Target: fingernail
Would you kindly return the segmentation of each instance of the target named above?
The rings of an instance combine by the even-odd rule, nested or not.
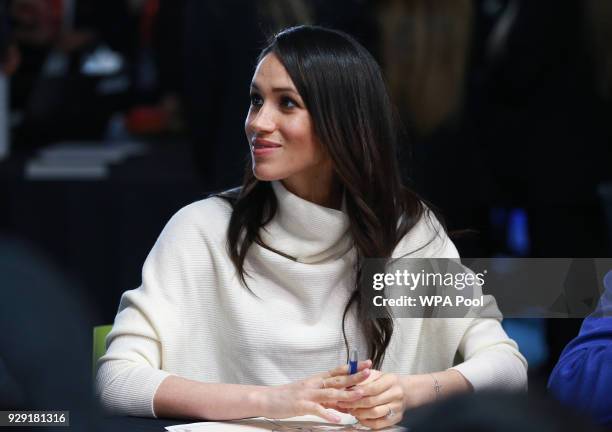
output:
[[[370,369],[367,368],[362,371],[363,373],[363,375],[368,375],[370,373]]]

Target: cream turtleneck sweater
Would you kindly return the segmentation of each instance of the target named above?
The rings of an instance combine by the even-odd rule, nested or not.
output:
[[[96,387],[103,406],[117,413],[141,416],[154,416],[153,399],[158,386],[169,374],[206,382],[263,385],[276,385],[304,378],[345,363],[346,355],[342,333],[342,314],[355,283],[353,267],[355,255],[348,232],[348,219],[345,213],[311,203],[291,193],[279,182],[271,182],[278,201],[278,212],[261,235],[265,244],[297,261],[257,245],[252,246],[245,261],[250,291],[241,285],[226,249],[226,234],[232,209],[227,202],[217,197],[195,202],[176,213],[167,224],[145,262],[140,287],[123,294],[113,328],[107,339],[107,353],[99,360]],[[411,374],[439,371],[454,367],[468,379],[476,390],[490,388],[523,389],[526,385],[526,361],[517,349],[516,343],[507,337],[498,320],[473,318],[447,319],[415,319],[396,319],[394,333],[381,370],[387,372]],[[436,236],[439,225],[433,217],[425,216],[397,245],[393,256],[400,256],[424,246],[410,257],[458,258],[456,248],[443,232]],[[355,316],[347,317],[347,335],[350,346],[365,355],[367,346],[357,329]]]

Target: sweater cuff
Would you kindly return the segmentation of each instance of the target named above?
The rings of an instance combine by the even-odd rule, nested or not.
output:
[[[468,360],[451,368],[461,373],[471,384],[475,391],[489,390],[522,391],[526,390],[527,382],[526,369],[524,364],[510,353],[496,352],[489,352]]]
[[[160,374],[156,376],[156,380],[155,384],[151,387],[152,389],[152,395],[150,398],[150,405],[149,403],[151,413],[154,418],[158,418],[157,414],[155,413],[154,406],[154,399],[158,389],[162,382],[169,376],[174,375],[165,371],[159,370]]]
[[[157,417],[154,411],[154,407],[153,403],[155,394],[163,380],[172,374],[166,371],[152,368],[144,365],[130,368],[123,371],[117,376],[115,371],[105,370],[103,364],[98,373],[98,383],[104,382],[108,383],[105,389],[100,395],[100,399],[104,407],[114,413],[133,416],[146,417]]]

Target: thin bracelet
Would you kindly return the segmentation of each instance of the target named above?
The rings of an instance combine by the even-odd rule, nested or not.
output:
[[[434,381],[434,385],[435,397],[436,401],[440,399],[441,395],[441,393],[440,391],[442,387],[439,383],[435,376],[434,377],[433,373],[430,373],[430,375]]]

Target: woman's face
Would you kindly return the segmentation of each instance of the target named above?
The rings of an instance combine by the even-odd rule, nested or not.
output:
[[[256,178],[266,181],[283,180],[286,185],[303,186],[324,175],[323,171],[331,171],[330,159],[324,153],[314,132],[311,117],[285,68],[274,54],[270,53],[264,57],[257,67],[251,84],[250,107],[245,124],[245,130],[251,149],[253,172]]]

